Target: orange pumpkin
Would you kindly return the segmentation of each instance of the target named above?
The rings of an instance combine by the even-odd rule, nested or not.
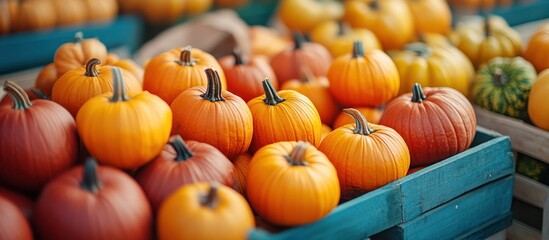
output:
[[[56,69],[54,64],[50,63],[43,68],[36,78],[34,87],[41,90],[43,92],[48,96],[51,96],[52,89],[54,85],[58,78]]]
[[[354,109],[358,110],[367,120],[368,118],[369,123],[378,124],[381,117],[383,113],[383,110],[379,108],[362,107],[358,107]],[[333,129],[336,129],[345,125],[355,123],[355,121],[353,117],[343,111],[340,111],[333,123],[332,126]]]
[[[446,0],[407,0],[406,2],[410,8],[414,23],[414,28],[417,34],[427,33],[432,33],[447,34],[451,29],[452,16],[450,9]]]
[[[111,65],[119,61],[120,60],[118,55],[114,53],[108,53],[107,56],[106,60],[104,64],[107,65]]]
[[[138,13],[142,10],[141,9],[142,0],[118,0],[118,6],[121,12],[124,13]]]
[[[384,52],[375,49],[364,51],[363,46],[361,42],[355,42],[353,48],[352,54],[348,54],[335,59],[330,66],[327,76],[330,83],[329,88],[330,92],[338,102],[346,106],[365,107],[376,107],[396,97],[399,91],[400,83],[398,70],[392,60]]]
[[[107,50],[105,45],[98,40],[93,38],[91,39],[83,39],[83,35],[80,31],[75,34],[75,43],[66,43],[62,45],[57,49],[55,53],[53,62],[56,68],[57,72],[57,76],[60,77],[66,72],[73,69],[80,67],[86,64],[90,59],[95,58],[99,59],[101,62],[105,62],[107,57]]]
[[[93,21],[111,21],[115,19],[117,15],[118,11],[118,7],[117,0],[84,0],[87,7],[88,20]]]
[[[208,83],[208,77],[206,76],[205,69],[212,68],[217,70],[223,89],[226,89],[226,79],[221,67],[215,58],[208,53],[198,49],[188,46],[184,48],[171,50],[158,55],[151,60],[146,66],[144,71],[143,86],[144,89],[162,98],[166,103],[171,104],[176,97],[186,89],[197,86],[206,86]]]
[[[541,72],[549,67],[549,55],[547,54],[549,51],[549,24],[545,24],[538,29],[530,39],[523,54],[524,58],[533,64],[537,72]]]
[[[16,29],[17,14],[19,9],[19,5],[20,5],[18,0],[2,0],[4,1],[0,1],[0,35],[5,34],[6,34]]]
[[[327,21],[316,26],[310,34],[312,41],[317,42],[325,46],[330,52],[333,57],[337,57],[351,52],[354,41],[362,41],[365,49],[381,49],[381,46],[377,38],[370,30],[363,28],[351,28],[342,22],[331,21]]]
[[[216,6],[226,8],[236,7],[249,3],[250,0],[216,0],[214,1]]]
[[[57,20],[56,24],[61,26],[66,25],[70,25],[79,24],[83,23],[87,21],[88,10],[86,6],[83,1],[65,0],[51,0],[54,6],[56,17],[57,15]]]
[[[332,130],[333,129],[329,126],[325,124],[322,124],[321,131],[322,135],[321,138],[321,142]]]
[[[394,129],[381,125],[369,124],[364,116],[357,109],[344,109],[344,112],[352,116],[355,120],[355,124],[348,124],[334,130],[323,140],[319,148],[330,160],[336,168],[342,192],[342,198],[346,200],[354,198],[367,192],[378,188],[390,182],[405,176],[410,166],[410,154],[407,146],[403,138]]]
[[[340,19],[344,12],[341,3],[332,0],[326,1],[304,0],[281,0],[278,6],[277,15],[284,24],[291,30],[305,33],[308,32],[317,25],[325,21]]]
[[[16,15],[17,19],[15,22],[15,29],[19,31],[42,30],[53,28],[56,24],[57,18],[56,12],[53,4],[51,1],[37,0],[27,0],[25,1],[21,1]]]
[[[141,0],[141,10],[147,22],[157,25],[161,24],[165,24],[173,22],[178,19],[184,14],[185,8],[185,1],[177,0]]]
[[[249,162],[251,161],[252,157],[249,153],[245,153],[238,156],[234,159],[233,164],[236,170],[236,179],[235,190],[236,190],[245,197],[246,197],[246,181],[248,170]]]
[[[549,131],[549,108],[546,97],[549,92],[549,70],[546,70],[539,74],[537,79],[534,83],[530,91],[528,102],[528,113],[533,123],[537,126],[545,130]]]
[[[296,226],[310,223],[319,220],[337,206],[340,196],[340,188],[336,170],[325,155],[309,143],[301,142],[280,142],[268,145],[260,149],[253,157],[249,165],[247,180],[247,194],[251,205],[258,214],[269,222],[282,226]]]
[[[269,57],[269,58],[277,54],[285,49],[291,45],[291,41],[279,35],[279,33],[273,29],[262,26],[250,26],[248,31],[250,38],[250,47],[253,55],[263,55]]]
[[[247,151],[252,140],[253,130],[252,115],[246,103],[239,97],[227,91],[222,90],[221,81],[216,71],[210,68],[205,70],[208,79],[208,83],[207,87],[196,87],[188,89],[175,98],[171,106],[173,114],[173,126],[172,133],[181,135],[183,138],[207,143],[219,149],[227,158],[231,159]]]
[[[206,12],[207,11],[211,8],[213,4],[213,0],[186,0],[185,3],[185,12],[189,14],[194,15]]]
[[[277,92],[267,78],[262,82],[265,93],[266,94],[248,101],[248,105],[253,117],[253,137],[250,151],[254,152],[266,145],[281,141],[297,141],[301,140],[310,142],[315,146],[319,146],[321,135],[321,119],[313,103],[305,96],[293,90],[282,90]]]
[[[248,232],[254,228],[255,222],[251,208],[243,197],[232,189],[228,187],[214,183],[197,183],[184,186],[179,189],[167,198],[162,204],[157,215],[158,240],[177,239],[247,239]]]
[[[140,82],[139,83],[141,87],[143,83],[144,71],[142,67],[141,67],[131,59],[122,59],[108,65],[122,68],[122,69],[126,70],[133,75],[138,82]]]

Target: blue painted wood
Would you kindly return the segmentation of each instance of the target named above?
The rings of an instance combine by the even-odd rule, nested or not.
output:
[[[396,181],[394,184],[400,185],[403,201],[403,214],[404,222],[411,220],[428,211],[466,192],[499,178],[514,173],[514,168],[510,140],[508,137],[500,137],[491,141],[485,142],[471,148],[466,151],[433,165],[419,171],[414,175]],[[495,133],[479,128],[475,137],[486,139],[497,136]]]
[[[494,220],[509,213],[511,208],[513,184],[514,180],[513,176],[507,176],[473,191],[467,193],[432,210],[410,221],[400,224],[377,235],[372,239],[414,239],[427,240],[452,239],[467,233],[481,225]]]
[[[2,53],[2,58],[0,58],[0,74],[4,74],[25,69],[42,66],[53,61],[53,57],[57,48],[64,43],[69,42],[74,40],[74,34],[79,31],[83,32],[85,38],[96,37],[110,49],[123,46],[127,46],[130,51],[136,50],[141,41],[142,23],[139,17],[131,15],[122,15],[115,20],[109,23],[90,23],[83,25],[63,27],[40,31],[15,33],[3,36],[0,36],[0,53]]]
[[[529,3],[515,4],[510,7],[506,8],[501,8],[497,9],[492,13],[501,16],[507,21],[510,26],[513,26],[521,24],[539,20],[549,18],[549,0],[537,0]]]
[[[506,214],[478,227],[478,228],[471,231],[461,236],[455,237],[455,239],[463,239],[472,240],[481,239],[485,239],[507,228],[512,225],[513,220],[511,211]]]

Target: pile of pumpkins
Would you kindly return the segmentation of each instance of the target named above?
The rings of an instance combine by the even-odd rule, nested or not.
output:
[[[314,17],[301,8],[302,22],[287,22],[289,28],[304,28],[285,38],[264,27],[250,27],[251,54],[236,50],[230,55],[217,59],[207,52],[187,45],[156,55],[143,67],[128,59],[121,59],[109,52],[98,39],[85,39],[81,34],[57,49],[52,61],[39,75],[34,89],[23,89],[10,80],[2,85],[6,94],[0,105],[0,212],[0,239],[62,238],[79,239],[150,239],[225,238],[244,239],[255,226],[295,227],[320,220],[341,203],[357,197],[470,148],[476,131],[476,118],[471,102],[515,116],[525,112],[525,100],[538,109],[529,117],[548,123],[549,110],[534,96],[549,90],[549,73],[543,72],[536,81],[536,72],[547,68],[547,26],[530,40],[526,51],[515,47],[515,33],[500,17],[460,25],[453,31],[445,30],[448,37],[419,28],[421,20],[415,21],[410,38],[382,37],[372,29],[385,22],[382,18],[403,17],[402,13],[385,15],[394,10],[409,11],[407,2],[399,0],[371,1],[350,0],[345,2],[344,20],[349,26],[330,19],[318,20],[329,13]],[[287,9],[296,10],[304,0],[282,0],[278,14],[282,16]],[[341,3],[309,1],[310,7],[334,7]],[[354,27],[352,21],[372,26]],[[377,21],[371,24],[365,15]],[[446,2],[428,0],[411,2]],[[306,41],[305,32],[313,41]]]

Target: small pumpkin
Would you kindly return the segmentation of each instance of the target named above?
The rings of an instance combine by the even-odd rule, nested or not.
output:
[[[50,0],[54,6],[55,13],[57,18],[56,25],[59,26],[81,24],[87,21],[88,10],[86,6],[83,1],[65,0]]]
[[[275,89],[278,89],[278,83],[276,76],[267,59],[261,56],[251,56],[248,61],[243,57],[241,52],[237,50],[234,50],[233,55],[224,57],[219,60],[222,69],[226,76],[227,86],[227,90],[239,96],[246,102],[254,98],[263,94],[263,90],[261,80],[266,76],[270,76],[271,81]]]
[[[114,53],[109,53],[108,52],[107,57],[104,64],[109,65],[111,65],[119,61],[120,59],[118,55]]]
[[[62,75],[55,83],[52,89],[52,100],[65,107],[75,118],[82,105],[88,101],[92,97],[113,91],[113,82],[112,67],[108,66],[100,66],[101,62],[98,58],[91,58],[86,64],[86,65],[69,71]],[[122,73],[124,77],[124,87],[127,91],[138,92],[142,91],[141,86],[132,74],[122,69]]]
[[[250,47],[253,55],[262,55],[266,56],[270,58],[275,55],[287,48],[291,46],[291,41],[282,36],[276,31],[274,29],[263,26],[252,26],[248,28],[248,31],[250,39]]]
[[[414,84],[412,93],[404,94],[390,102],[386,107],[383,115],[380,120],[380,124],[392,128],[402,136],[409,149],[411,157],[411,167],[433,164],[468,149],[472,142],[476,132],[476,117],[472,106],[466,97],[457,91],[449,87],[432,88],[426,87],[424,92],[420,84]]]
[[[291,30],[305,33],[308,32],[317,25],[325,21],[338,19],[342,17],[344,10],[340,3],[332,0],[326,1],[304,0],[282,0],[279,4],[277,14],[281,21]]]
[[[60,77],[65,73],[71,70],[82,66],[86,64],[90,59],[95,58],[99,59],[101,62],[105,62],[107,57],[107,50],[104,44],[98,40],[93,38],[91,39],[84,39],[82,32],[77,32],[75,35],[75,43],[66,43],[62,45],[57,49],[55,53],[53,62],[57,71],[57,76]]]
[[[252,114],[246,103],[239,97],[227,91],[222,91],[221,81],[219,76],[215,70],[209,68],[205,70],[208,79],[208,83],[207,87],[197,87],[191,88],[183,92],[175,99],[171,105],[173,116],[173,125],[172,134],[178,134],[186,139],[198,141],[210,144],[221,151],[227,158],[231,159],[247,151],[252,140],[253,130]]]
[[[18,31],[44,30],[54,28],[57,20],[55,8],[52,1],[36,0],[27,0],[25,1],[20,1],[17,13],[14,15],[18,18],[15,22],[15,29]]]
[[[30,101],[37,99],[43,99],[48,100],[49,98],[49,96],[48,96],[39,89],[35,88],[32,88],[24,90],[28,97]],[[6,95],[1,99],[0,104],[1,105],[6,105],[13,106],[13,100],[8,96]]]
[[[245,199],[231,188],[215,183],[196,183],[182,187],[172,194],[163,202],[157,215],[157,222],[158,236],[159,240],[174,239],[247,239],[248,232],[254,228],[255,224],[253,213]]]
[[[143,68],[136,63],[131,59],[127,58],[129,59],[121,59],[109,65],[121,68],[122,69],[126,70],[133,75],[138,82],[141,87],[143,83],[144,72]]]
[[[219,150],[208,144],[195,141],[184,141],[178,134],[170,139],[169,143],[164,147],[163,151],[148,164],[144,168],[140,169],[135,178],[144,190],[154,210],[158,209],[163,200],[182,186],[194,183],[211,181],[218,182],[227,186],[232,187],[235,183],[235,170],[232,164]]]
[[[233,164],[235,168],[236,172],[236,175],[235,190],[239,192],[242,196],[246,197],[246,181],[248,170],[249,162],[251,161],[252,157],[249,153],[245,153],[238,156],[233,160]]]
[[[434,33],[445,34],[449,33],[451,29],[452,15],[450,9],[446,0],[406,0],[411,12],[414,23],[414,28],[417,34],[430,33]]]
[[[127,174],[117,169],[105,166],[96,166],[96,162],[92,159],[88,159],[83,166],[76,167],[68,171],[51,181],[44,189],[37,200],[35,214],[36,219],[35,223],[38,236],[43,239],[150,239],[152,231],[152,211],[144,193],[136,182]]]
[[[276,91],[268,79],[266,79],[262,82],[265,93],[264,95],[254,98],[247,103],[252,114],[253,118],[253,137],[250,149],[253,152],[266,145],[281,141],[297,141],[301,140],[309,142],[315,146],[319,146],[321,135],[321,120],[319,114],[314,105],[307,97],[300,93],[293,90],[286,90]]]
[[[223,89],[226,89],[226,79],[221,67],[216,59],[208,53],[198,49],[188,46],[184,48],[174,49],[160,54],[153,58],[146,66],[144,71],[143,86],[144,89],[162,98],[166,103],[171,104],[176,97],[186,89],[197,86],[206,86],[208,83],[208,78],[205,73],[205,69],[212,68],[217,70]]]
[[[356,41],[353,46],[352,54],[346,54],[335,59],[330,66],[327,76],[330,83],[329,88],[330,92],[338,102],[345,106],[368,107],[376,107],[396,97],[399,91],[400,83],[399,74],[395,65],[388,55],[379,50],[373,49],[365,51],[361,41]]]
[[[258,214],[270,223],[282,226],[295,226],[307,224],[318,220],[325,216],[337,206],[340,196],[340,188],[336,170],[325,155],[309,143],[301,142],[280,142],[268,145],[260,149],[253,157],[250,163],[247,178],[247,195],[251,205]]]
[[[70,168],[75,162],[77,154],[78,142],[74,119],[70,115],[70,113],[61,106],[51,101],[39,99],[30,101],[24,90],[11,81],[5,81],[4,90],[12,100],[13,105],[0,105],[0,185],[9,186],[23,192],[35,192],[39,190],[50,180]]]
[[[191,15],[194,15],[206,12],[207,11],[212,7],[214,0],[186,0],[185,3],[185,12]]]
[[[358,108],[353,108],[360,112],[367,119],[369,123],[378,124],[381,117],[384,111],[380,108],[362,107],[356,107]],[[340,111],[333,123],[332,126],[333,129],[336,129],[345,125],[355,123],[355,121],[353,117],[343,111]]]
[[[146,21],[154,25],[157,25],[171,23],[175,21],[180,18],[184,14],[185,10],[185,1],[177,0],[141,0],[141,11],[144,16]]]
[[[320,145],[319,150],[324,153],[336,168],[341,190],[342,199],[348,200],[378,188],[390,182],[405,176],[410,166],[410,154],[407,146],[403,138],[394,129],[381,125],[371,124],[367,122],[366,118],[356,109],[349,108],[342,110],[347,114],[351,115],[355,119],[355,124],[348,124],[334,130],[326,136]]]
[[[111,21],[115,19],[118,13],[118,5],[117,0],[85,0],[85,2],[87,9],[88,21]]]
[[[80,109],[76,117],[77,128],[79,135],[90,154],[100,163],[126,169],[134,169],[152,160],[162,149],[169,137],[172,124],[172,113],[168,105],[158,97],[146,91],[142,92],[130,92],[126,91],[122,70],[116,67],[111,68],[113,79],[113,93],[108,93],[90,98]]]
[[[545,24],[538,29],[530,38],[523,55],[524,58],[533,64],[537,72],[541,72],[549,67],[549,55],[546,53],[549,52],[549,24]]]
[[[536,79],[536,72],[533,66],[527,61],[520,57],[510,58],[501,58],[497,57],[482,66],[478,71],[473,85],[472,92],[474,103],[488,110],[516,118],[522,117],[526,112],[528,98],[532,85]]]
[[[0,1],[0,35],[6,34],[11,32],[15,30],[17,18],[17,14],[19,9],[19,5],[20,5],[18,0],[2,0],[4,1]]]
[[[310,34],[312,41],[320,43],[326,47],[334,58],[348,53],[352,51],[354,41],[362,41],[364,49],[381,49],[381,46],[377,38],[370,30],[363,28],[351,28],[341,21],[327,21],[320,24],[315,27]]]
[[[58,78],[56,69],[54,63],[49,63],[51,64],[46,65],[40,72],[36,78],[34,87],[41,90],[45,95],[50,96],[51,96],[51,92],[54,84],[57,80]]]
[[[10,201],[4,197],[0,195],[0,239],[7,239],[28,240],[32,240],[33,236],[31,228],[25,217],[18,207]]]
[[[531,89],[528,101],[528,108],[527,108],[530,118],[535,125],[545,130],[549,131],[549,107],[547,104],[547,93],[549,93],[549,70],[545,70],[538,76]]]

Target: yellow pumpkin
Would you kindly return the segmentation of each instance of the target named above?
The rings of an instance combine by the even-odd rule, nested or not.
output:
[[[432,33],[447,34],[451,30],[451,26],[452,16],[450,9],[446,0],[407,0],[406,2],[410,8],[413,17],[415,30],[417,34],[428,33]]]
[[[352,28],[341,22],[331,21],[327,21],[318,25],[312,30],[310,35],[313,42],[317,42],[325,46],[329,50],[333,57],[337,57],[348,53],[352,50],[354,41],[362,41],[364,49],[382,49],[382,48],[377,38],[370,30],[363,28]]]
[[[330,0],[326,1],[304,0],[283,0],[279,3],[278,10],[278,16],[285,25],[291,30],[297,31],[305,33],[310,31],[318,24],[325,21],[339,19],[343,14],[343,9],[340,2]]]

